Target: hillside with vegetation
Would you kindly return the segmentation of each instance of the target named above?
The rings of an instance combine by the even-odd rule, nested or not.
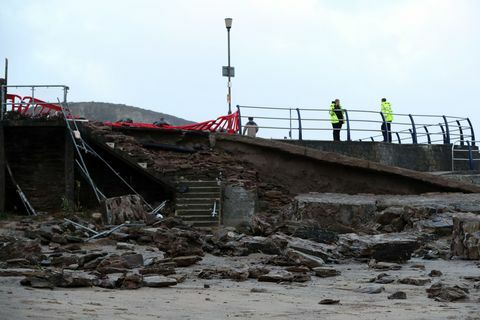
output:
[[[151,123],[157,121],[162,117],[164,118],[173,125],[183,125],[193,123],[190,121],[167,114],[122,104],[118,104],[99,102],[73,102],[68,104],[73,115],[80,116],[93,121],[116,121],[123,118],[131,118],[134,122]]]

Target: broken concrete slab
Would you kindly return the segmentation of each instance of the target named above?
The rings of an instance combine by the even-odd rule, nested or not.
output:
[[[339,252],[348,257],[363,258],[374,259],[378,261],[399,262],[404,262],[410,259],[411,255],[418,246],[418,237],[409,233],[398,233],[371,235],[360,235],[352,233],[347,234],[343,234],[339,236]]]
[[[337,276],[341,274],[341,272],[333,268],[327,267],[315,267],[317,268],[313,268],[313,270],[315,273],[315,275],[322,278],[331,277]]]
[[[143,207],[143,203],[141,199],[138,195],[125,195],[117,197],[108,198],[104,201],[103,212],[104,216],[104,220],[110,225],[118,225],[124,223],[128,221],[147,221],[147,215]]]
[[[480,260],[480,215],[471,213],[456,213],[453,218],[453,230],[451,246],[452,255],[465,259],[474,260]]]
[[[292,282],[294,279],[294,274],[285,270],[272,270],[267,274],[265,274],[258,277],[258,281],[263,282],[273,282],[277,283],[282,282]]]
[[[427,294],[428,292],[428,297],[442,302],[449,301],[454,301],[466,299],[468,296],[468,290],[465,289],[458,286],[450,286],[440,283],[434,283],[430,288],[426,289]]]
[[[177,284],[177,280],[173,278],[169,278],[164,276],[155,275],[157,276],[147,276],[143,277],[143,282],[144,286],[151,287],[158,287],[156,288],[162,287],[166,287],[173,286]]]

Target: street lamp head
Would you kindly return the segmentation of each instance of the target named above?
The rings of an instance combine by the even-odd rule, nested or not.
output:
[[[227,29],[230,29],[232,25],[232,18],[225,18],[225,25]]]

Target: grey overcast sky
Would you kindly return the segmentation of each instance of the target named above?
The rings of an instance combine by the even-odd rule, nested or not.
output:
[[[480,99],[478,74],[480,69],[480,0],[272,0],[158,0],[123,1],[119,0],[45,0],[41,1],[3,0],[0,6],[0,56],[10,59],[10,83],[21,84],[44,83],[60,83],[70,85],[70,101],[97,101],[122,103],[163,112],[196,121],[207,120],[226,113],[226,78],[221,77],[221,66],[226,64],[226,31],[223,18],[232,17],[232,64],[236,69],[236,76],[233,80],[233,104],[328,108],[331,99],[338,97],[346,108],[378,110],[380,97],[391,99],[395,113],[426,113],[470,116],[478,126],[480,119],[477,103]]]

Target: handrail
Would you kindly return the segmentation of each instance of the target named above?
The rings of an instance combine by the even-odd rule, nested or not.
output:
[[[452,156],[451,159],[451,170],[455,172],[455,161],[468,161],[469,166],[469,170],[475,170],[475,164],[474,166],[475,161],[480,161],[480,157],[478,158],[474,158],[473,155],[473,149],[471,148],[475,147],[475,142],[480,142],[480,141],[470,140],[465,141],[460,140],[456,140],[452,142],[451,153]],[[455,157],[455,151],[459,152],[463,152],[467,151],[468,158],[459,158]],[[456,149],[455,147],[457,142],[461,142],[460,147],[464,147],[464,142],[467,144],[467,149]],[[476,150],[477,152],[480,150]]]
[[[425,144],[440,143],[449,144],[451,140],[461,136],[465,140],[475,137],[470,119],[466,117],[426,114],[393,113],[397,121],[391,121],[391,134],[396,136],[396,143],[402,143],[406,138],[414,144]],[[262,129],[275,131],[284,130],[288,132],[284,137],[292,138],[292,130],[298,130],[299,138],[305,139],[305,134],[310,132],[309,138],[316,132],[330,131],[334,129],[327,125],[332,121],[328,115],[330,109],[324,108],[293,107],[255,106],[250,105],[246,106],[238,105],[238,110],[244,109],[248,110],[248,117],[253,117],[259,120],[258,126]],[[380,125],[386,122],[381,112],[369,110],[363,110],[343,108],[344,114],[344,127],[337,130],[346,132],[346,141],[356,140],[363,141],[369,140],[373,141],[384,140]],[[354,137],[362,132],[378,132],[372,136],[362,137]],[[247,118],[245,111],[238,118]],[[317,117],[314,113],[323,113],[324,116]],[[433,139],[436,136],[442,136],[442,140]],[[288,121],[288,127],[283,125],[284,121]],[[296,116],[292,116],[292,111],[296,111]],[[380,126],[375,128],[375,123]],[[467,134],[468,129],[472,134]],[[277,135],[272,132],[272,137]],[[409,118],[406,122],[403,118]],[[441,123],[437,119],[442,119]],[[319,135],[323,137],[324,133]]]

